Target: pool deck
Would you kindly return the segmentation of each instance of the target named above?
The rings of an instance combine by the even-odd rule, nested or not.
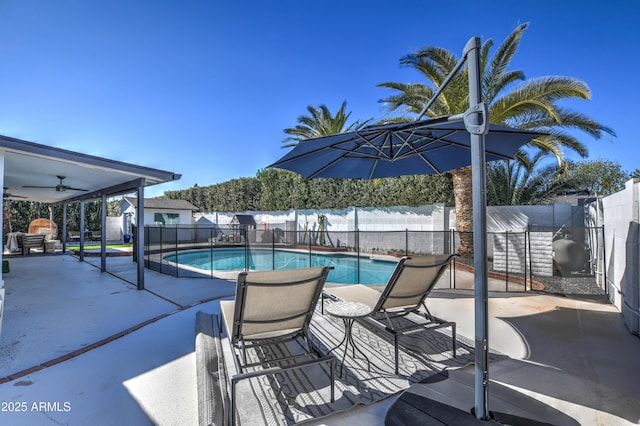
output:
[[[11,272],[4,275],[6,298],[0,342],[0,402],[14,410],[0,413],[3,425],[65,424],[191,425],[198,424],[194,340],[195,312],[218,312],[218,300],[234,296],[233,280],[177,278],[145,270],[146,291],[139,291],[129,282],[135,282],[136,269],[130,258],[107,258],[109,274],[99,272],[99,258],[87,258],[85,263],[70,255],[29,256],[10,258]],[[619,313],[612,305],[534,293],[492,293],[489,302],[490,316],[489,331],[491,348],[509,356],[490,365],[491,410],[513,409],[523,416],[558,424],[632,425],[640,420],[640,339],[627,332]],[[460,288],[472,275],[457,279],[458,289],[442,288],[434,292],[427,305],[434,314],[457,322],[459,335],[474,338],[473,294]],[[437,383],[413,385],[409,393],[468,411],[473,405],[473,366],[451,372],[448,379]],[[379,403],[318,420],[312,424],[382,425],[397,396]],[[562,415],[563,422],[550,422],[540,404]]]

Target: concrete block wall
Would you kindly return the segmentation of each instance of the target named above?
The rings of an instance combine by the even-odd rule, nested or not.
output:
[[[553,257],[552,244],[553,234],[550,232],[530,232],[530,248],[528,247],[525,233],[497,233],[493,234],[493,269],[496,271],[524,274],[529,262],[531,262],[531,273],[535,276],[553,276]]]
[[[553,232],[530,232],[529,236],[530,242],[530,250],[531,270],[532,276],[553,276],[553,251],[552,247],[553,239]]]

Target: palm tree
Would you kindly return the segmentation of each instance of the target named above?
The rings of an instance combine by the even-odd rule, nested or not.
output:
[[[524,72],[519,70],[508,70],[509,65],[516,52],[523,34],[528,27],[526,23],[517,27],[498,48],[493,57],[488,56],[494,42],[488,40],[481,46],[482,97],[489,107],[489,118],[491,123],[522,129],[543,131],[549,135],[532,140],[530,145],[540,151],[553,154],[560,166],[564,167],[564,148],[571,149],[583,157],[587,155],[587,148],[566,130],[578,129],[598,139],[605,133],[615,136],[614,131],[580,113],[558,106],[559,101],[567,99],[590,99],[591,93],[586,83],[574,78],[551,76],[525,80]],[[399,63],[417,70],[432,84],[385,82],[377,86],[394,90],[398,92],[382,100],[392,112],[399,110],[405,114],[415,115],[420,113],[424,106],[443,82],[458,61],[454,54],[445,49],[430,46],[402,58]],[[457,226],[461,238],[460,255],[472,256],[472,235],[471,168],[467,167],[452,172]],[[468,109],[468,87],[466,71],[460,71],[425,114],[432,117],[462,113]],[[388,121],[408,121],[405,116]],[[527,155],[522,150],[518,156],[521,160]]]
[[[546,204],[553,202],[556,196],[576,189],[576,181],[564,177],[558,178],[565,170],[556,164],[539,167],[540,160],[547,155],[540,150],[531,160],[527,158],[520,161],[497,161],[487,164],[486,180],[487,198],[487,205],[523,205]]]
[[[283,140],[283,148],[292,147],[305,140],[317,137],[341,133],[357,130],[364,126],[369,120],[363,122],[357,121],[347,125],[347,121],[352,112],[345,113],[347,102],[344,101],[337,113],[334,116],[325,105],[320,105],[318,108],[311,106],[306,107],[310,115],[299,116],[297,120],[299,124],[296,127],[284,129],[284,133],[291,135]]]

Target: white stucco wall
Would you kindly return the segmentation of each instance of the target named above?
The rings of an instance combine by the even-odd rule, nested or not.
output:
[[[640,327],[640,320],[638,316],[638,307],[640,303],[640,264],[639,260],[640,252],[638,245],[640,241],[640,213],[639,209],[640,193],[640,180],[633,179],[626,182],[624,190],[602,199],[604,216],[603,222],[605,227],[605,245],[607,269],[607,282],[611,289],[609,293],[613,303],[621,310],[627,326],[632,333],[638,334]]]
[[[534,226],[538,226],[569,227],[576,226],[580,227],[584,226],[584,215],[581,207],[565,203],[548,205],[506,206],[487,206],[487,232],[516,231],[526,230],[529,225]]]

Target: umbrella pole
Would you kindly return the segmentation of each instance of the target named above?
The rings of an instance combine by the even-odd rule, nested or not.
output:
[[[482,103],[481,81],[480,70],[480,57],[479,53],[481,45],[479,37],[473,37],[464,48],[468,61],[469,95],[470,108],[465,115],[465,125],[470,134],[472,175],[473,228],[474,256],[475,338],[475,417],[482,420],[489,420],[488,395],[489,376],[488,371],[488,292],[486,226],[486,192],[485,169],[485,135],[488,129],[488,116],[486,107]]]

